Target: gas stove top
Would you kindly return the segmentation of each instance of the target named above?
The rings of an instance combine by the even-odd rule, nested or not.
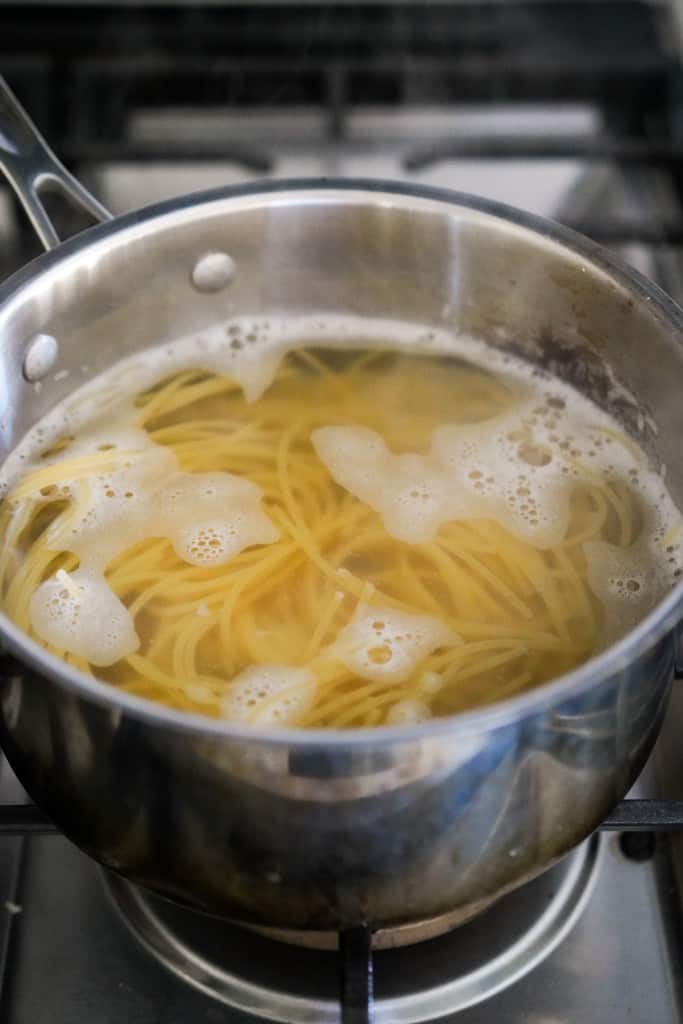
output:
[[[6,1024],[70,1024],[86,1019],[93,1024],[154,1024],[200,1024],[248,1024],[261,1020],[314,1024],[338,1024],[342,1019],[338,999],[339,954],[329,951],[301,949],[156,901],[105,874],[60,836],[1,839],[0,845],[0,943],[2,970],[0,1017]],[[661,834],[653,845],[649,834],[623,833],[597,837],[539,879],[504,898],[484,914],[447,935],[410,946],[375,953],[375,1024],[442,1020],[461,1024],[484,1024],[496,1019],[512,1024],[575,1024],[576,1020],[676,1023],[683,1020],[679,995],[683,946],[678,940],[680,918],[669,843]],[[15,799],[15,783],[5,765],[2,798]]]
[[[679,5],[621,0],[454,1],[437,3],[235,4],[7,4],[0,7],[0,66],[18,95],[68,164],[115,213],[180,193],[254,178],[341,175],[402,179],[470,191],[561,220],[610,246],[679,300],[683,300],[683,80]],[[338,999],[340,962],[347,970],[346,988],[359,1002],[345,1010],[344,1024],[363,1021],[363,950],[334,951],[302,949],[156,901],[107,876],[59,835],[8,835],[0,826],[0,1020],[5,1024],[201,1024],[248,1024],[259,1019],[327,1024],[343,1020]],[[463,1023],[552,1024],[683,1021],[683,841],[675,830],[631,831],[644,814],[652,826],[683,823],[678,804],[623,807],[612,823],[632,827],[600,834],[564,862],[450,933],[375,955],[376,1024],[442,1020]],[[675,692],[659,743],[633,796],[669,801],[683,798],[682,694]],[[0,280],[38,252],[37,244],[8,193],[0,188]],[[6,764],[0,764],[0,805],[25,799]],[[64,235],[85,226],[72,211],[56,213]],[[23,824],[40,822],[29,810]]]

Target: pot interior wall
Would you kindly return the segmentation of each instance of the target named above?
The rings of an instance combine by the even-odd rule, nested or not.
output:
[[[10,297],[0,312],[2,392],[0,456],[4,456],[39,417],[81,383],[129,353],[239,315],[347,313],[394,319],[474,333],[497,345],[510,346],[554,370],[612,410],[667,467],[673,497],[683,502],[683,465],[677,457],[683,418],[678,392],[683,380],[683,347],[659,308],[644,291],[626,286],[597,263],[547,237],[497,217],[465,206],[388,193],[307,189],[210,199],[130,221],[119,232],[106,228],[88,244],[71,243],[64,256]],[[27,344],[38,331],[54,335],[60,344],[58,364],[40,387],[22,380],[21,367]],[[191,271],[198,258],[210,251],[228,252],[237,266],[233,281],[219,293],[200,293],[192,284]]]

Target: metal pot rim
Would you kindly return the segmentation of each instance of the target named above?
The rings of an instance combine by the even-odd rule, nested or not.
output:
[[[85,675],[43,650],[0,611],[0,644],[31,667],[72,692],[100,704],[167,727],[214,737],[283,745],[346,747],[377,746],[401,741],[412,743],[449,733],[455,737],[492,730],[562,700],[583,694],[599,679],[617,673],[674,628],[683,613],[683,585],[682,581],[626,636],[578,668],[532,690],[496,704],[412,726],[382,726],[369,729],[328,730],[266,729],[239,725],[194,713],[185,713],[118,691],[114,686]],[[463,208],[522,228],[583,258],[651,309],[654,315],[667,323],[683,345],[683,310],[658,287],[593,241],[557,223],[501,203],[450,190],[376,179],[270,179],[193,193],[146,207],[93,227],[34,259],[0,286],[0,320],[21,293],[62,262],[115,236],[174,214],[224,201],[310,192],[310,199],[331,199],[346,194],[362,198],[400,197]]]

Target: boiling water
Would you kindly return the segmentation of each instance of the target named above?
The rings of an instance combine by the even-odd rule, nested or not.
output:
[[[573,668],[637,623],[671,587],[681,573],[680,517],[662,483],[641,452],[605,414],[569,387],[514,358],[473,342],[409,327],[348,320],[300,325],[240,321],[128,360],[75,394],[34,429],[4,466],[0,579],[3,609],[36,640],[81,670],[132,693],[184,709],[254,724],[347,727],[414,722],[511,696]]]

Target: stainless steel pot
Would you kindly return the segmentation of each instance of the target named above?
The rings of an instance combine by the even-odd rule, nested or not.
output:
[[[542,870],[589,834],[634,781],[655,738],[674,670],[673,632],[682,611],[683,588],[677,588],[624,640],[566,677],[497,706],[414,727],[341,732],[250,729],[167,710],[82,676],[37,647],[2,615],[0,636],[5,652],[0,681],[0,713],[4,751],[28,791],[73,841],[103,864],[144,886],[195,907],[261,925],[324,931],[363,921],[373,926],[406,924],[449,912],[467,912]],[[481,200],[442,191],[375,181],[291,181],[262,183],[186,197],[110,221],[64,243],[19,272],[0,289],[0,453],[3,458],[34,423],[75,387],[128,353],[232,316],[266,311],[293,316],[315,311],[395,318],[477,334],[550,367],[613,411],[666,466],[673,496],[683,503],[682,313],[663,293],[590,242],[554,224]],[[5,92],[0,93],[0,160],[48,248],[58,241],[36,194],[45,183],[59,184],[96,214],[107,215],[58,165]],[[206,251],[228,252],[237,269],[230,287],[202,294],[191,285],[191,268]],[[26,349],[40,332],[58,339],[58,362],[39,390],[21,376]]]

